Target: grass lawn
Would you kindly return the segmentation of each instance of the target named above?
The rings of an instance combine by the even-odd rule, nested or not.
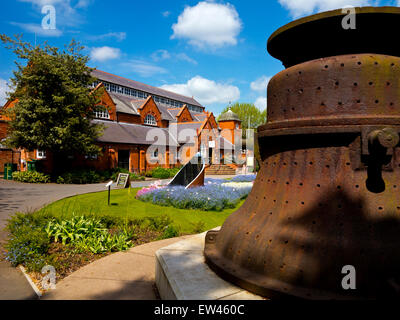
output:
[[[172,220],[175,227],[177,227],[181,234],[189,234],[197,232],[195,226],[204,223],[204,230],[208,230],[222,225],[228,216],[235,211],[245,202],[241,201],[236,208],[226,209],[221,212],[211,211],[192,210],[190,209],[186,210],[178,209],[171,207],[164,207],[140,201],[135,198],[136,194],[139,189],[131,189],[130,194],[128,189],[122,190],[111,190],[111,206],[107,204],[108,191],[77,196],[61,200],[51,204],[41,210],[37,213],[50,213],[56,217],[65,218],[71,217],[73,214],[78,215],[92,215],[137,218],[156,217],[162,215],[168,215]]]

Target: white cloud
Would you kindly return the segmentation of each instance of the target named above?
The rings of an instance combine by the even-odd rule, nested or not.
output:
[[[152,76],[156,74],[163,74],[168,73],[166,69],[142,60],[130,60],[130,61],[123,63],[122,66],[127,69],[144,77],[148,77]]]
[[[167,60],[171,59],[184,61],[197,65],[197,61],[191,58],[186,54],[185,53],[181,53],[175,54],[163,49],[159,49],[151,55],[152,60],[157,62],[160,61]]]
[[[191,63],[195,65],[199,64],[198,63],[197,61],[191,58],[187,55],[184,53],[179,53],[181,54],[177,54],[176,57],[180,60],[181,60]]]
[[[6,80],[2,79],[0,79],[0,107],[4,106],[4,105],[7,101],[7,94],[6,94],[10,89]]]
[[[57,26],[63,26],[76,27],[83,23],[85,20],[79,13],[79,9],[83,9],[89,6],[94,0],[57,0],[17,0],[25,3],[31,3],[40,14],[43,6],[48,5],[53,5],[56,10],[56,14]]]
[[[263,76],[259,78],[252,82],[250,86],[253,91],[260,92],[265,92],[267,88],[267,86],[271,78],[272,77]]]
[[[63,35],[63,32],[59,29],[43,29],[41,25],[26,23],[10,22],[10,24],[18,27],[26,31],[26,32],[33,33],[40,37],[59,37]]]
[[[97,61],[103,62],[105,61],[119,58],[121,56],[121,52],[120,49],[106,46],[102,47],[92,48],[91,53],[90,55],[92,60]]]
[[[158,50],[151,55],[151,56],[154,61],[158,61],[170,59],[171,58],[171,54],[166,50],[160,49],[162,50]]]
[[[376,1],[368,0],[278,0],[281,5],[290,11],[290,14],[295,18],[310,14],[314,12],[318,12],[336,9],[342,8],[349,5],[353,7],[370,5],[378,3]]]
[[[77,8],[85,8],[89,6],[92,2],[92,0],[79,0],[76,6],[74,7]]]
[[[254,104],[255,104],[255,105],[259,110],[264,111],[267,107],[267,102],[266,97],[262,96],[258,98],[257,99]]]
[[[109,33],[93,36],[89,36],[88,39],[92,41],[101,41],[109,39],[114,39],[120,42],[121,41],[125,40],[127,35],[126,32],[109,32]]]
[[[234,6],[230,4],[221,4],[210,2],[200,2],[194,7],[187,6],[179,17],[177,23],[172,26],[173,32],[172,39],[178,39],[180,38],[189,40],[190,44],[199,48],[203,48],[207,47],[216,48],[228,45],[236,45],[238,36],[242,27],[242,23]]]
[[[70,2],[69,0],[65,1],[66,0],[17,0],[21,2],[31,3],[38,6],[51,5],[60,4],[58,3],[66,2]]]
[[[169,11],[164,11],[166,12],[162,12],[162,14],[166,19],[169,15],[170,17],[171,12]]]
[[[200,76],[195,76],[186,83],[185,84],[181,84],[163,85],[161,88],[180,94],[187,96],[192,96],[202,104],[227,103],[235,101],[240,98],[240,91],[238,87],[227,84],[221,83],[214,82],[216,81],[206,79]]]

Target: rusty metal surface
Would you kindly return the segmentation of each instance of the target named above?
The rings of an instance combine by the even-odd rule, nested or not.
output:
[[[197,177],[185,188],[188,189],[189,189],[201,186],[204,186],[205,178],[205,170],[206,168],[204,163],[201,171]]]
[[[272,34],[268,41],[268,51],[274,57],[282,61],[286,68],[303,62],[325,57],[349,54],[366,53],[370,53],[383,54],[395,56],[400,56],[400,43],[394,40],[392,30],[398,30],[400,27],[400,8],[396,7],[360,7],[355,8],[356,16],[356,29],[344,29],[341,22],[350,11],[340,9],[317,14],[296,20],[282,27]]]
[[[268,123],[258,129],[262,165],[253,189],[244,205],[228,218],[220,231],[208,233],[205,246],[205,258],[210,267],[222,277],[250,291],[270,298],[283,296],[310,299],[359,299],[398,296],[400,279],[400,150],[399,142],[400,124],[400,57],[375,54],[356,54],[319,59],[303,63],[282,71],[271,80],[268,89]],[[341,272],[345,265],[355,266],[357,273],[357,290],[344,290],[341,285],[344,276]]]

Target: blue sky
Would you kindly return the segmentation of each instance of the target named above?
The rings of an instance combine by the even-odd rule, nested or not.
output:
[[[72,39],[78,40],[86,47],[85,52],[91,56],[90,66],[125,77],[194,97],[216,115],[230,102],[246,102],[255,103],[261,109],[266,108],[266,85],[269,78],[283,69],[281,62],[268,55],[266,48],[266,40],[277,28],[299,17],[313,13],[350,5],[399,5],[400,1],[348,0],[245,0],[217,1],[149,0],[145,1],[131,0],[7,0],[2,3],[0,26],[0,32],[10,35],[23,33],[26,41],[35,42],[35,32],[37,44],[47,41],[52,45],[61,47]],[[4,103],[6,84],[15,68],[13,54],[1,46],[0,51],[0,104]],[[53,5],[56,10],[56,30],[45,30],[40,26],[45,15],[41,12],[44,5]]]

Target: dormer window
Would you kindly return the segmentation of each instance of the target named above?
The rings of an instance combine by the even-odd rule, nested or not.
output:
[[[156,126],[157,124],[156,120],[154,116],[150,114],[148,114],[145,119],[144,122],[145,125],[149,125]]]
[[[102,106],[96,106],[95,110],[94,111],[94,118],[99,119],[110,119],[110,115],[106,107]]]

